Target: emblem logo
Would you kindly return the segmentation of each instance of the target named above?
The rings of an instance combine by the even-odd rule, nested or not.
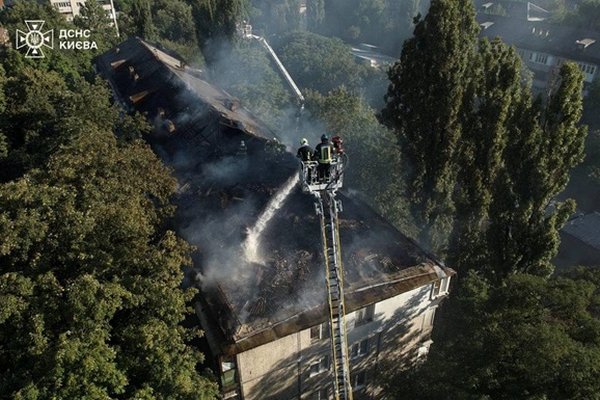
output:
[[[16,30],[16,50],[27,46],[27,52],[25,56],[27,58],[45,58],[42,48],[45,47],[52,49],[54,44],[54,37],[53,30],[49,30],[45,32],[42,31],[45,21],[41,20],[26,20],[25,23],[28,29],[28,32],[24,32],[20,30]]]

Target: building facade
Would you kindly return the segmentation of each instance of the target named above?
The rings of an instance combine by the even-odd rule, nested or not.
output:
[[[560,67],[567,61],[575,62],[579,67],[584,75],[584,95],[588,94],[586,88],[599,76],[600,56],[600,33],[592,31],[550,24],[542,20],[530,20],[523,18],[509,17],[479,13],[477,17],[481,28],[480,36],[491,40],[498,36],[504,42],[515,47],[523,62],[533,74],[533,90],[539,93],[544,93],[553,86],[556,81]]]
[[[398,369],[425,358],[432,342],[430,338],[437,308],[441,300],[447,295],[451,276],[448,276],[409,291],[361,308],[347,315],[348,343],[350,357],[351,381],[355,399],[376,399],[381,394],[376,382],[380,370],[394,360]],[[251,349],[229,356],[220,356],[221,380],[225,399],[265,400],[294,399],[319,400],[333,399],[333,378],[331,368],[331,353],[328,323],[324,322]],[[196,311],[208,327],[205,311],[199,304]],[[205,332],[209,337],[209,341],[213,341],[210,332]]]
[[[82,7],[84,7],[87,1],[97,1],[101,4],[103,9],[107,12],[107,14],[116,26],[117,23],[116,18],[116,14],[113,2],[113,0],[50,0],[51,5],[69,21],[72,21],[75,17],[80,15]]]

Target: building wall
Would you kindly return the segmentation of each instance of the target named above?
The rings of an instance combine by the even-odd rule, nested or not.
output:
[[[580,68],[584,75],[584,83],[589,84],[597,77],[600,72],[597,64],[572,60],[546,53],[518,47],[517,51],[523,61],[527,66],[535,74],[534,78],[533,85],[537,90],[545,89],[553,78],[553,74],[557,74],[560,67],[564,63],[568,61],[575,62]]]
[[[378,390],[374,383],[378,370],[379,363],[384,360],[413,360],[419,353],[423,355],[427,353],[436,307],[442,297],[432,297],[433,283],[380,302],[347,315],[348,345],[351,358],[351,375],[356,399],[377,398]],[[236,355],[236,361],[242,398],[247,400],[312,399],[332,398],[332,376],[330,358],[330,344],[327,324],[321,324]],[[442,287],[442,296],[447,287]],[[323,397],[326,392],[329,397]]]
[[[71,21],[76,16],[80,15],[81,11],[81,6],[85,5],[87,0],[50,0],[50,2],[60,13],[64,15],[67,20]],[[110,0],[97,0],[107,12],[110,15],[111,19],[114,18],[114,13],[112,5]]]

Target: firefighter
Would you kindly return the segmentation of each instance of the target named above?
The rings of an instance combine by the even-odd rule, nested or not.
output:
[[[242,140],[236,154],[238,156],[246,156],[247,154],[247,147],[244,140]]]
[[[309,162],[313,160],[313,154],[311,149],[306,138],[301,139],[301,147],[298,149],[297,156],[302,162],[302,168],[304,179],[309,185],[312,184],[312,180],[313,176],[315,176],[310,165],[305,164],[305,162]]]
[[[343,139],[339,136],[337,135],[332,137],[331,141],[336,155],[340,155],[340,156],[344,154],[343,141]]]
[[[327,135],[323,134],[321,137],[321,143],[317,145],[314,153],[314,157],[318,162],[318,169],[317,167],[318,177],[319,181],[322,182],[329,179],[330,175],[330,169],[332,160],[333,150],[332,146]]]
[[[298,149],[297,156],[300,160],[304,162],[311,161],[312,159],[312,151],[310,147],[306,138],[301,139],[301,147]]]

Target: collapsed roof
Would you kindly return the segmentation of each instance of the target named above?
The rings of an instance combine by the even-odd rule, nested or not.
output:
[[[95,59],[96,70],[109,81],[116,97],[125,107],[143,112],[154,123],[155,131],[150,141],[165,163],[171,166],[179,184],[175,225],[178,233],[195,246],[193,278],[201,288],[200,300],[210,312],[214,326],[219,337],[219,345],[224,354],[235,354],[327,320],[324,272],[321,256],[320,230],[312,196],[302,193],[296,182],[298,163],[294,156],[269,139],[276,135],[224,91],[209,84],[202,71],[187,67],[177,56],[137,38],[131,38]],[[452,273],[359,200],[341,194],[344,209],[340,216],[340,231],[345,268],[346,302],[348,312],[427,284]],[[240,151],[241,140],[245,142],[248,151]]]

